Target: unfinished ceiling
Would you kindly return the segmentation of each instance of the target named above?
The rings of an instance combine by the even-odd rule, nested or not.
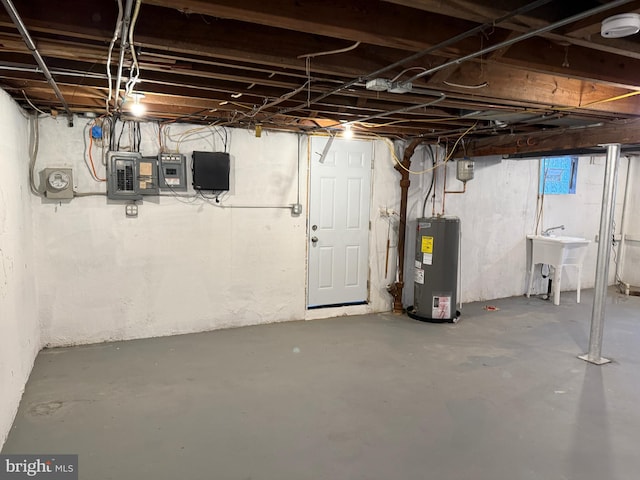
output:
[[[608,142],[637,143],[640,90],[640,35],[605,39],[600,33],[602,20],[616,14],[640,11],[640,1],[490,0],[145,0],[138,6],[136,0],[56,0],[12,0],[71,112],[128,116],[133,97],[124,91],[144,94],[145,120],[208,123],[246,128],[283,129],[298,131],[341,130],[347,121],[356,132],[386,136],[455,139],[466,133],[467,147],[480,154],[527,152],[549,142],[558,150]],[[3,8],[0,15],[0,85],[26,109],[65,114],[65,107],[44,76],[11,17]],[[132,50],[126,43],[132,38],[139,70],[137,83]],[[122,57],[122,77],[116,98],[116,85]],[[125,28],[117,28],[120,17]]]

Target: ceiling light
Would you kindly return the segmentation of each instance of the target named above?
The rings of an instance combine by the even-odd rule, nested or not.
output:
[[[343,138],[348,140],[353,138],[354,133],[353,132],[350,124],[346,123],[348,124],[344,124],[343,137]]]
[[[629,13],[625,14],[621,14],[612,16],[607,18],[602,21],[601,30],[601,35],[606,38],[619,38],[629,36],[638,33],[640,30],[640,14],[634,13]]]
[[[131,93],[129,96],[133,99],[133,103],[130,104],[129,109],[130,112],[133,116],[138,117],[142,116],[146,111],[146,106],[141,103],[141,99],[145,97],[145,95],[141,93]]]

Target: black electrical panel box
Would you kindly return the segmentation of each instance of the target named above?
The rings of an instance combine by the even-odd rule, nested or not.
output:
[[[222,191],[229,191],[230,155],[225,152],[208,152],[194,151],[192,156],[193,162],[192,172],[193,174],[193,186],[195,190]]]

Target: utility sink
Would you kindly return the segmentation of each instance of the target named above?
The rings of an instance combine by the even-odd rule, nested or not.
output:
[[[559,305],[561,276],[562,268],[568,266],[576,267],[578,270],[577,303],[580,303],[580,281],[582,266],[590,240],[581,237],[563,236],[554,236],[528,235],[527,239],[532,242],[531,248],[532,256],[531,260],[529,281],[527,293],[528,298],[530,295],[533,279],[534,268],[536,264],[548,264],[554,268],[554,275],[553,279],[554,287],[554,304]]]

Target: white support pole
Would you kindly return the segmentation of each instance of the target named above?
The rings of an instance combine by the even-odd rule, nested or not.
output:
[[[604,318],[607,294],[610,251],[612,246],[612,234],[615,206],[615,201],[619,158],[620,154],[620,144],[606,144],[607,151],[599,234],[594,294],[589,345],[589,352],[578,357],[597,366],[611,361],[601,357],[601,353],[603,336]]]

